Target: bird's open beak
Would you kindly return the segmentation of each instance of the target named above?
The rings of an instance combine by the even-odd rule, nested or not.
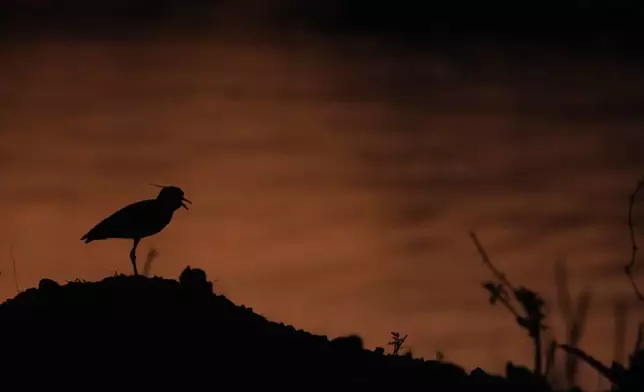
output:
[[[181,199],[183,200],[181,201],[184,201],[190,204],[192,204],[192,202],[187,199],[185,197]],[[186,208],[184,209],[189,210],[186,204],[182,202],[181,204],[183,208]]]

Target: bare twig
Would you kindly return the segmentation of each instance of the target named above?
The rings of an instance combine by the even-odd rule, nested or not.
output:
[[[637,195],[644,184],[644,179],[638,180],[638,182],[634,191],[630,196],[629,200],[628,219],[628,223],[631,241],[631,257],[629,263],[623,268],[630,281],[634,291],[640,301],[644,301],[644,296],[638,288],[633,275],[633,270],[636,263],[636,255],[639,248],[638,247],[635,238],[633,216],[633,209]]]
[[[522,328],[526,329],[530,337],[533,341],[535,349],[535,353],[534,373],[538,375],[542,375],[542,340],[541,331],[548,329],[541,321],[546,317],[543,313],[544,300],[537,293],[522,286],[515,288],[509,281],[502,272],[494,267],[485,250],[478,239],[475,233],[470,232],[470,236],[475,244],[482,259],[500,283],[490,282],[486,282],[482,285],[490,294],[489,300],[492,305],[499,301],[506,306],[515,317],[517,324]],[[510,298],[507,294],[508,290],[512,291],[514,297],[525,313],[525,316],[519,314],[510,303]]]
[[[618,380],[613,370],[602,363],[582,350],[577,348],[566,345],[558,345],[558,347],[562,349],[568,353],[576,356],[583,360],[606,378],[615,384]]]
[[[154,248],[150,248],[150,249],[147,255],[143,270],[143,276],[149,277],[151,269],[153,261],[158,255],[158,251]]]
[[[482,258],[482,260],[499,280],[510,290],[514,293],[515,289],[513,286],[501,271],[498,270],[492,263],[487,253],[481,244],[478,238],[474,232],[470,232],[470,236],[475,244],[478,251]]]
[[[20,291],[17,277],[16,264],[16,260],[13,254],[13,244],[10,244],[9,251],[12,262],[13,274],[15,286],[18,293],[20,293]]]
[[[482,285],[491,295],[490,302],[495,304],[498,300],[516,317],[514,318],[519,318],[520,316],[519,312],[514,308],[510,302],[509,296],[505,292],[503,287],[495,284],[491,282],[487,282]]]

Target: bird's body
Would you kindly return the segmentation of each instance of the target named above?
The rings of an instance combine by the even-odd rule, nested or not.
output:
[[[177,187],[163,187],[157,198],[139,201],[131,204],[120,209],[101,221],[91,229],[81,238],[86,244],[96,240],[115,239],[130,239],[135,242],[130,255],[135,275],[138,275],[136,264],[136,249],[141,239],[157,234],[169,224],[175,211],[181,207],[188,209],[184,202],[192,203],[183,197],[183,191]]]
[[[86,243],[93,241],[113,238],[130,239],[139,238],[141,239],[158,233],[169,224],[174,212],[159,207],[154,198],[133,203],[127,206],[122,208],[100,222],[81,238]]]

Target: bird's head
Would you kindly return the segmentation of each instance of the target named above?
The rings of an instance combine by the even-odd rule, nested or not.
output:
[[[184,202],[191,204],[193,203],[185,198],[183,190],[178,187],[174,186],[163,186],[155,184],[150,184],[152,185],[161,188],[161,190],[158,195],[157,200],[167,206],[175,210],[182,207],[188,210],[187,206]]]

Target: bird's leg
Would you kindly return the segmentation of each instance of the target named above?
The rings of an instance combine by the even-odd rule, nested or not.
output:
[[[138,272],[136,264],[136,250],[138,245],[140,241],[140,239],[134,239],[133,247],[130,253],[130,257],[133,267],[135,277],[136,276],[138,276]]]

